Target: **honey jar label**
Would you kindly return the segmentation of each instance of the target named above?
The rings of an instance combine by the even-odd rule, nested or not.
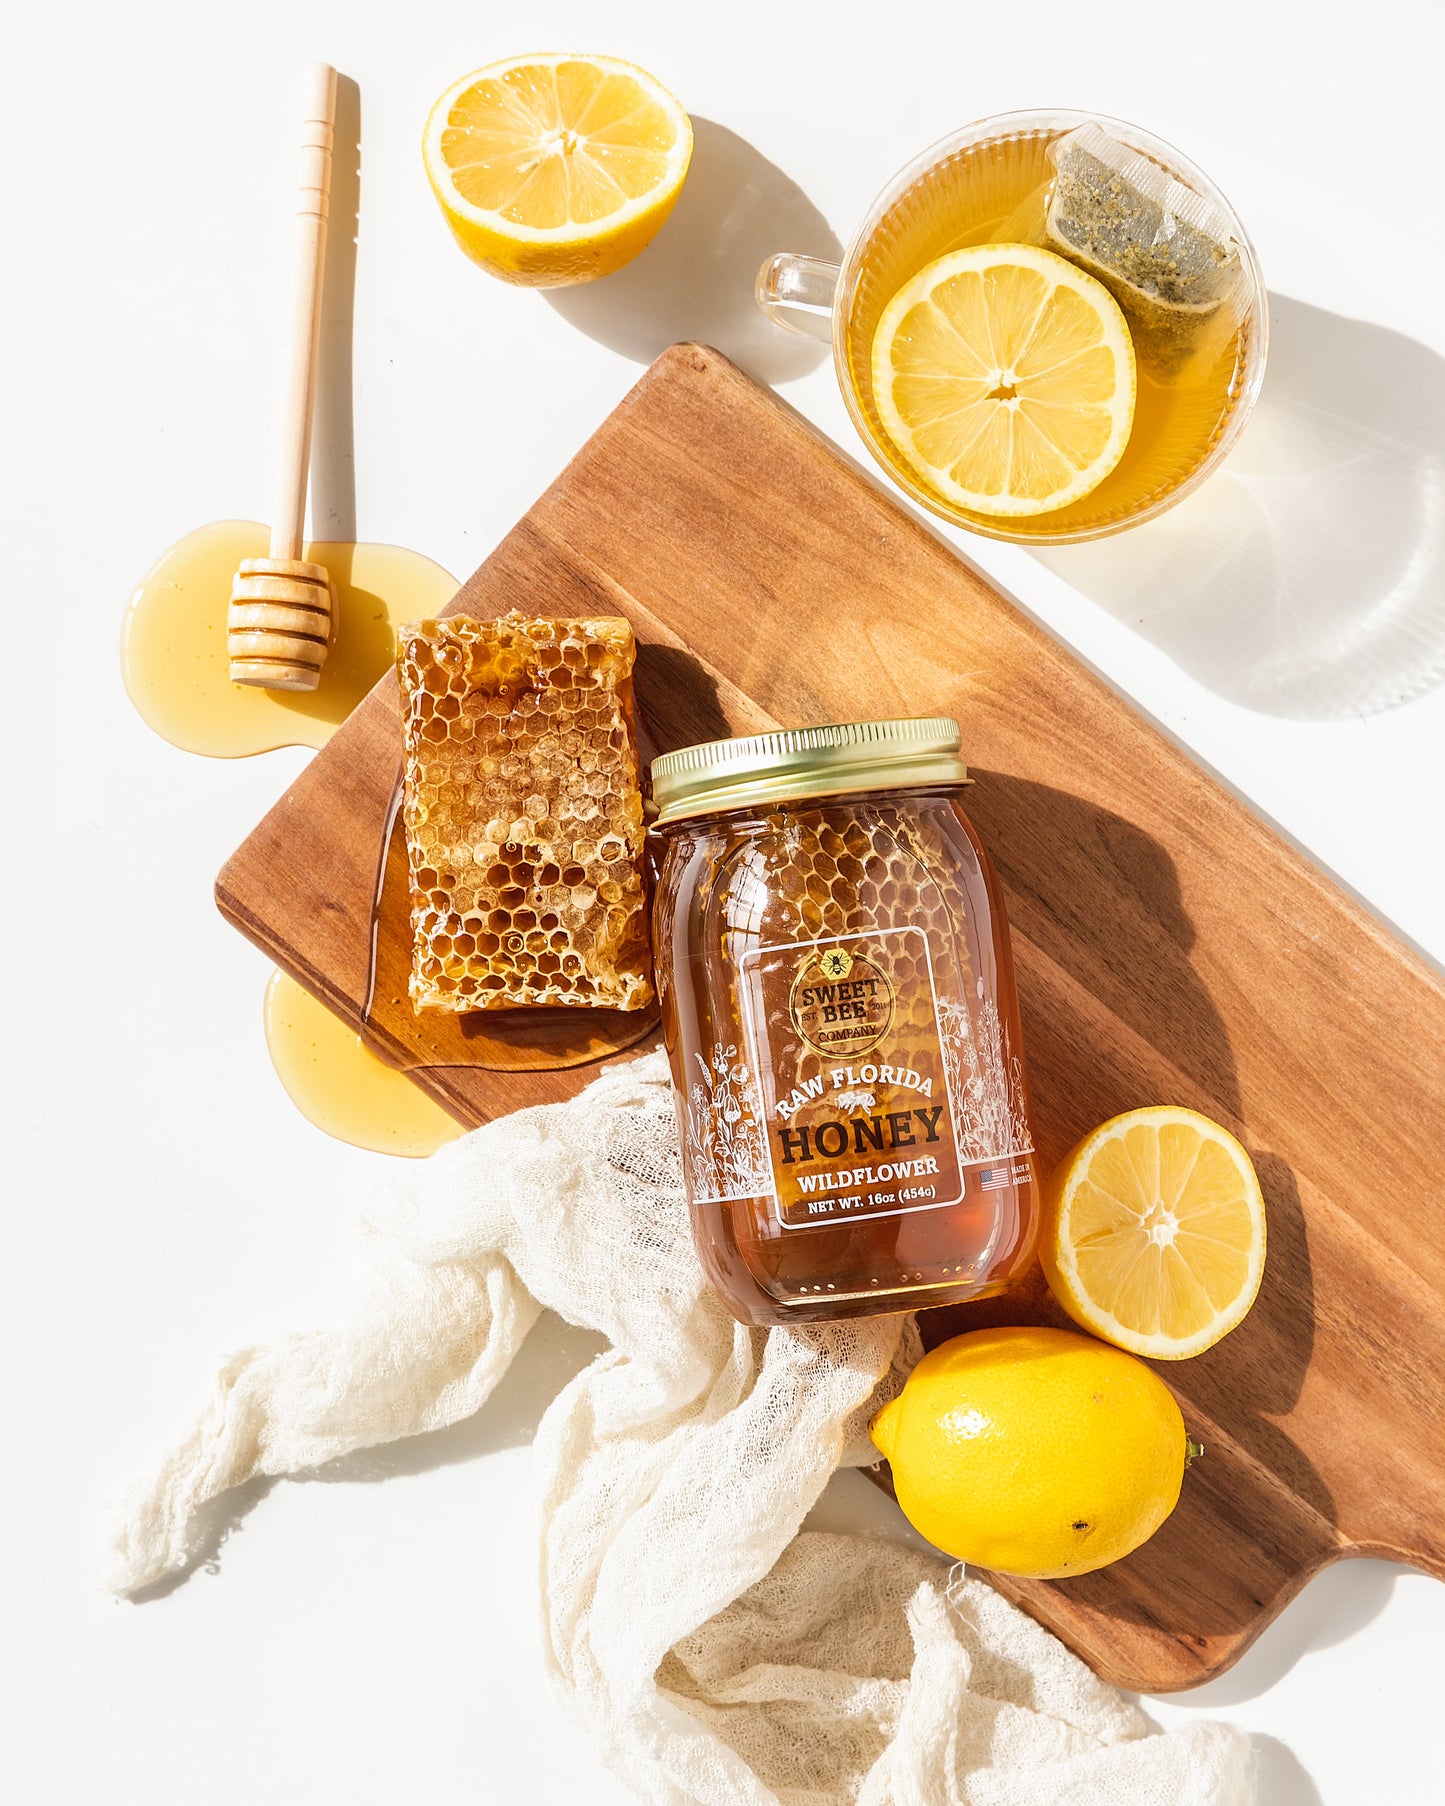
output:
[[[749,1038],[757,1123],[766,1156],[766,1190],[773,1191],[779,1223],[789,1229],[855,1217],[887,1215],[958,1204],[968,1191],[928,934],[919,926],[840,936],[826,941],[759,948],[743,956],[741,996]]]
[[[806,1047],[826,1058],[866,1055],[878,1046],[892,1025],[897,996],[887,972],[864,952],[855,952],[841,943],[814,951],[799,962],[789,995],[789,1018]]]

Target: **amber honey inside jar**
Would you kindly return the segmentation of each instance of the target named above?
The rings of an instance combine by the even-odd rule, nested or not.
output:
[[[659,757],[652,766],[660,869],[653,916],[658,988],[679,1113],[684,1165],[700,1257],[712,1282],[739,1319],[755,1325],[833,1319],[958,1302],[1006,1290],[1032,1265],[1037,1224],[1037,1179],[1008,932],[996,878],[961,804],[967,779],[956,721],[933,718],[814,727],[709,743]]]

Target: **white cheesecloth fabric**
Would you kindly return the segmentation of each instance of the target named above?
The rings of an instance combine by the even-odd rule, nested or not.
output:
[[[544,1305],[612,1343],[545,1412],[533,1447],[540,1491],[544,1660],[566,1705],[594,1734],[609,1765],[649,1803],[687,1806],[1245,1806],[1252,1796],[1247,1738],[1230,1726],[1198,1722],[1162,1734],[1054,1638],[983,1583],[887,1538],[798,1531],[835,1467],[875,1460],[865,1425],[920,1352],[911,1317],[760,1331],[739,1327],[708,1288],[691,1244],[666,1067],[657,1054],[609,1068],[576,1100],[526,1111],[476,1131],[382,1185],[362,1211],[360,1288],[349,1322],[243,1351],[226,1362],[195,1425],[119,1507],[107,1544],[109,1586],[130,1594],[185,1566],[195,1551],[197,1508],[252,1476],[294,1473],[360,1448],[453,1423],[482,1407]]]

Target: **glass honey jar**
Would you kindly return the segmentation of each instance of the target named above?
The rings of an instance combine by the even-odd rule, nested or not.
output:
[[[756,1325],[827,1320],[953,1303],[1004,1291],[1031,1267],[1037,1234],[1038,1186],[1009,938],[997,878],[959,799],[968,780],[955,720],[918,719],[821,726],[700,744],[653,761],[658,876],[653,913],[657,979],[697,1246],[707,1275],[737,1318]]]

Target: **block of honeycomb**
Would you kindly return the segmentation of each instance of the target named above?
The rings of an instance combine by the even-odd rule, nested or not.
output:
[[[496,621],[454,617],[406,626],[397,649],[404,737],[403,812],[409,867],[413,953],[410,992],[413,1007],[457,1012],[540,1005],[644,1009],[653,998],[641,858],[643,826],[631,678],[635,648],[630,626],[620,618],[535,619],[515,611]]]

